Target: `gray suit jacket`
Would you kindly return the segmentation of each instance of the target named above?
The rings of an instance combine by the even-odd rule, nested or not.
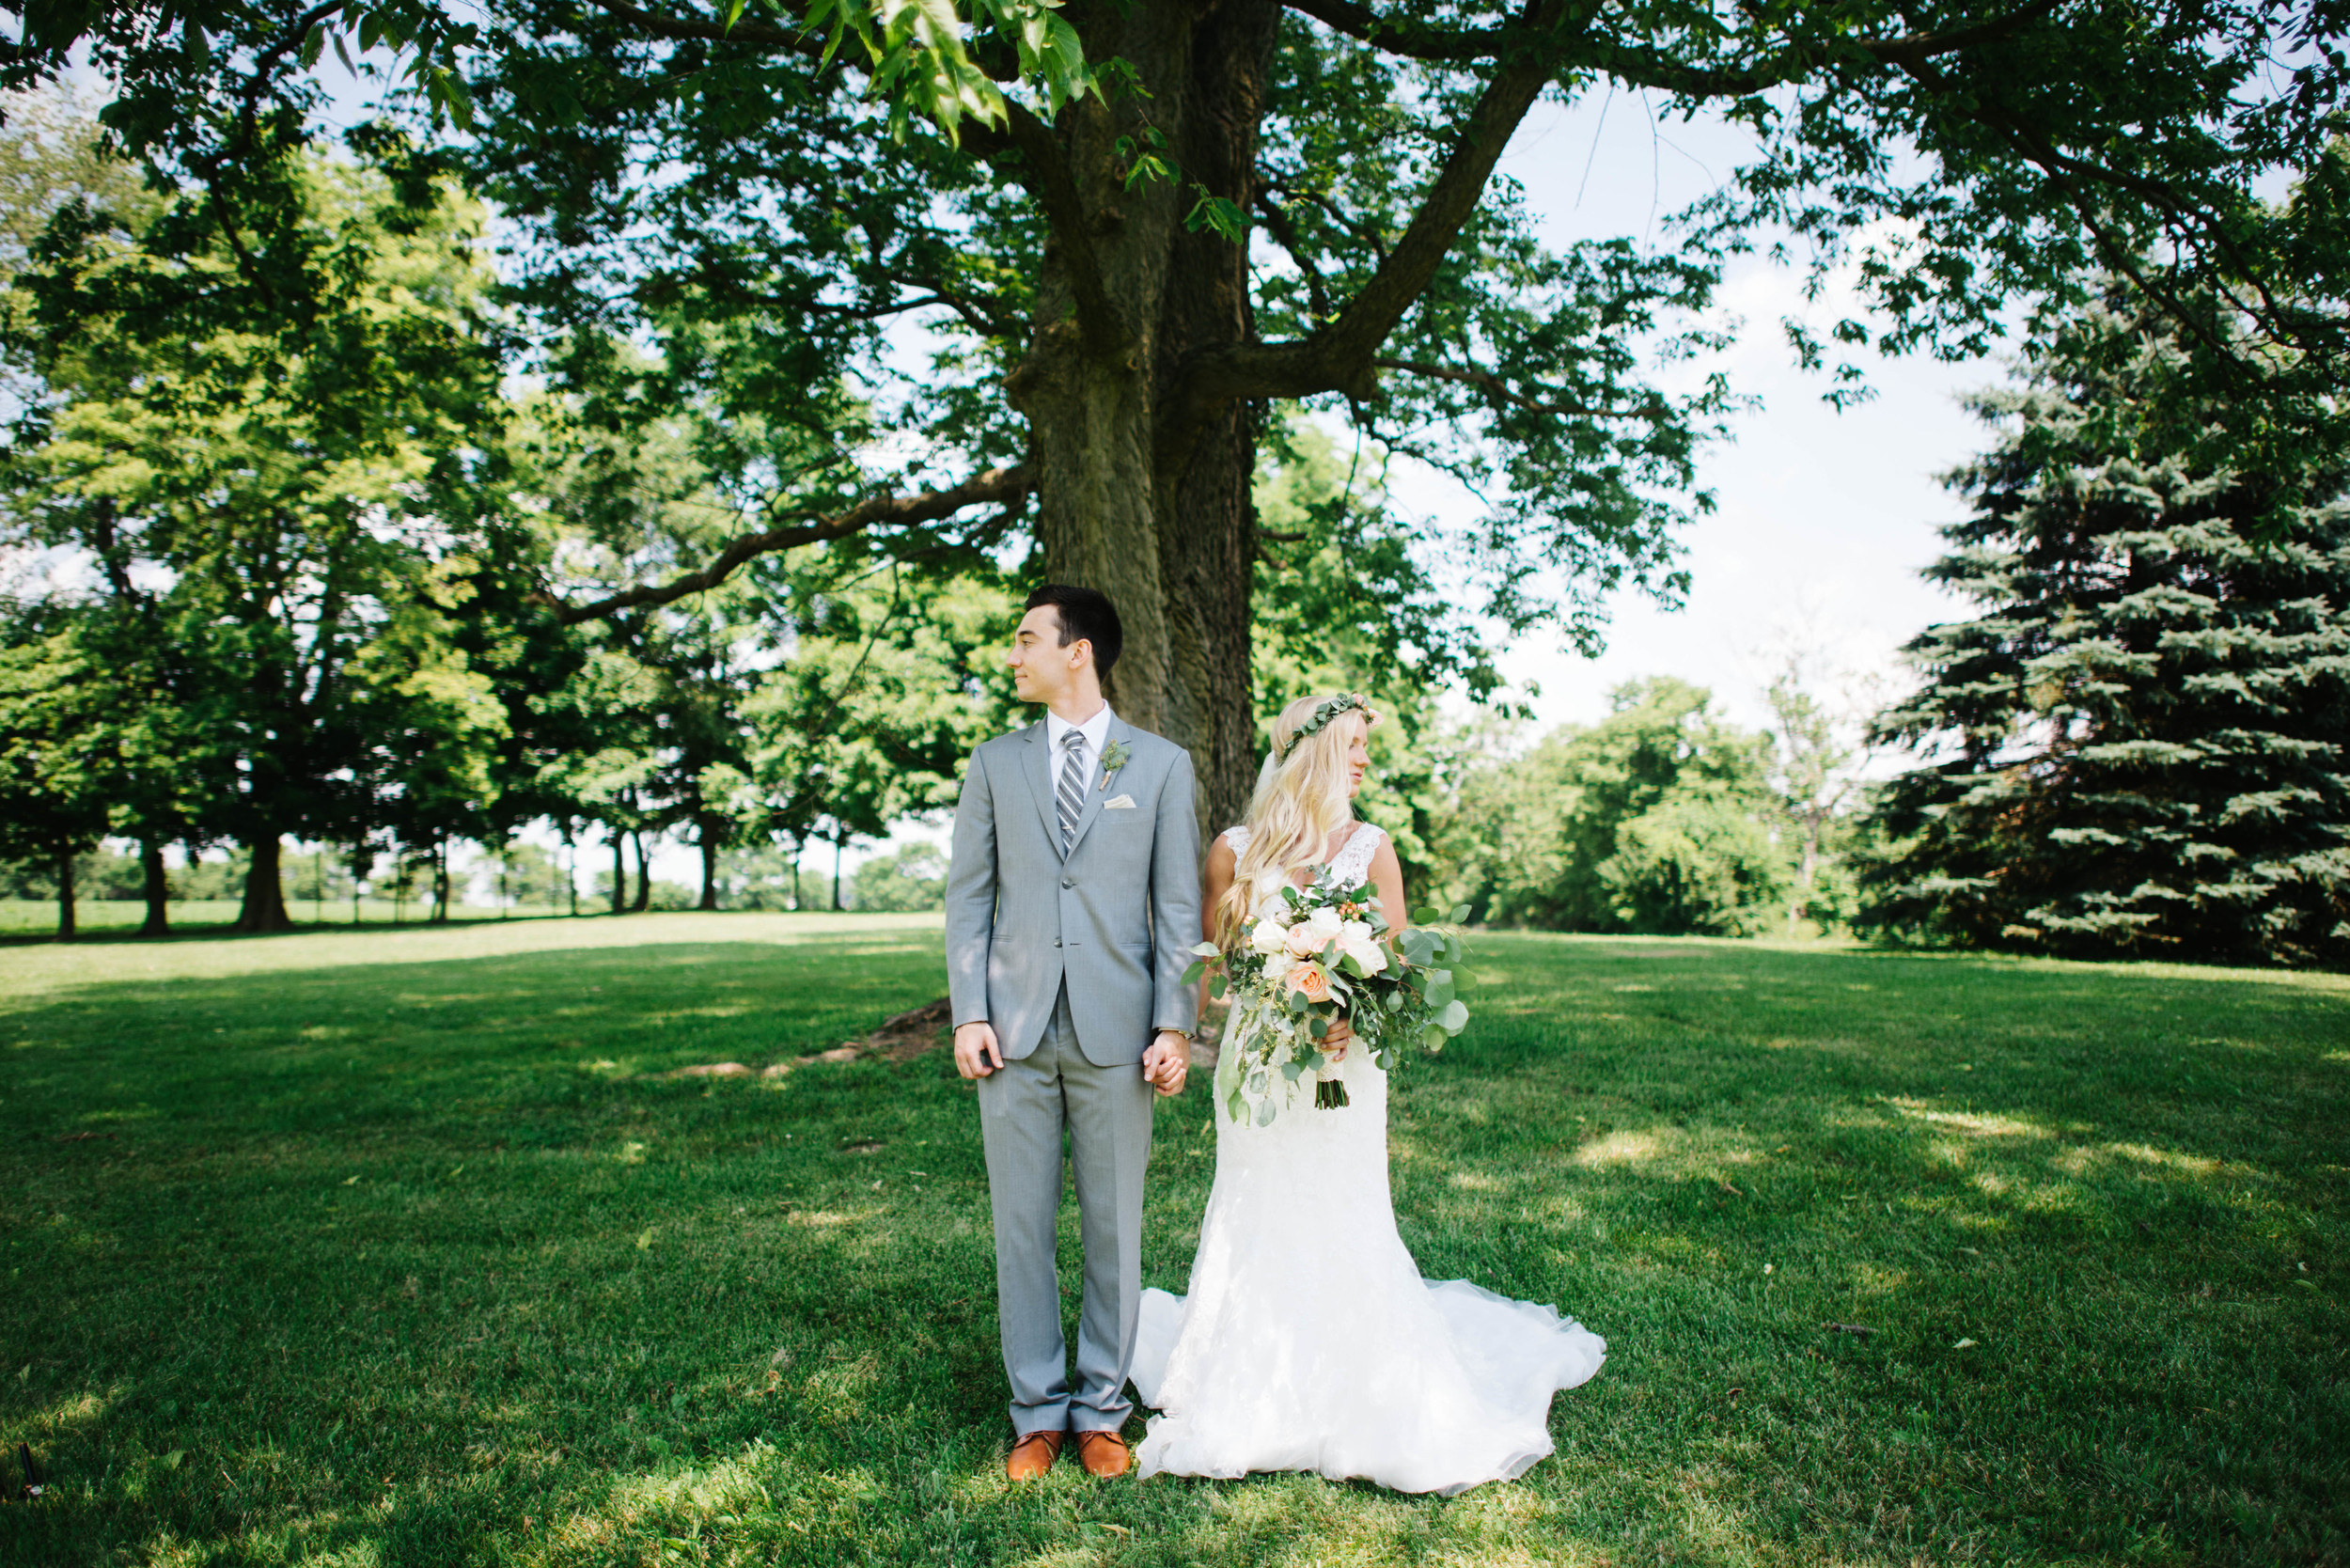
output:
[[[1192,765],[1186,750],[1112,716],[1105,745],[1124,742],[1132,756],[1104,787],[1097,759],[1069,855],[1060,854],[1053,758],[1042,722],[981,744],[971,757],[956,817],[947,896],[946,944],[954,1022],[990,1022],[1007,1060],[1023,1058],[1037,1048],[1065,978],[1081,1051],[1097,1067],[1137,1062],[1157,1028],[1191,1029],[1197,1018],[1197,991],[1180,981],[1199,935],[1199,857]],[[1111,810],[1108,802],[1129,796],[1134,805]]]

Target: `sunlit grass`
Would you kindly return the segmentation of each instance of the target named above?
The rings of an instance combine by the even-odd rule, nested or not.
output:
[[[1434,1501],[1301,1478],[1097,1485],[1068,1466],[1039,1488],[1008,1490],[984,1182],[971,1096],[944,1061],[808,1063],[770,1080],[663,1080],[679,1065],[798,1061],[943,990],[935,917],[661,917],[0,949],[1,1440],[30,1439],[57,1479],[39,1508],[0,1508],[0,1562],[1487,1563],[2343,1560],[2350,1553],[2349,984],[2338,978],[1914,957],[1724,943],[1480,937],[1477,1027],[1399,1086],[1393,1144],[1399,1219],[1425,1271],[1559,1305],[1609,1339],[1606,1370],[1553,1406],[1559,1452],[1518,1483]],[[1161,1107],[1144,1259],[1151,1281],[1182,1289],[1213,1162],[1198,1094]]]

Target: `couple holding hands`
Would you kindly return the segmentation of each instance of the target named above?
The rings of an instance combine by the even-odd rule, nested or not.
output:
[[[1092,588],[1050,584],[1030,594],[1009,657],[1019,697],[1045,707],[1042,720],[974,750],[955,820],[945,928],[957,1070],[977,1082],[995,1229],[1001,1347],[1011,1396],[1010,1479],[1042,1477],[1071,1439],[1089,1473],[1228,1477],[1291,1468],[1448,1495],[1520,1473],[1550,1452],[1550,1396],[1596,1373],[1605,1342],[1548,1306],[1513,1301],[1463,1281],[1425,1282],[1397,1232],[1388,1188],[1385,1073],[1337,1028],[1324,1045],[1348,1090],[1345,1105],[1239,1125],[1215,1106],[1216,1168],[1185,1298],[1140,1286],[1140,1242],[1154,1103],[1185,1088],[1201,989],[1181,979],[1200,938],[1230,948],[1240,923],[1289,884],[1371,882],[1393,922],[1402,924],[1402,868],[1381,830],[1352,814],[1377,714],[1359,697],[1308,698],[1283,711],[1246,817],[1199,855],[1192,762],[1183,747],[1120,721],[1101,695],[1121,642],[1116,607]],[[1073,1176],[1085,1263],[1073,1372],[1064,1334],[1055,1252],[1065,1162]],[[1129,1382],[1154,1415],[1137,1450],[1126,1446]]]

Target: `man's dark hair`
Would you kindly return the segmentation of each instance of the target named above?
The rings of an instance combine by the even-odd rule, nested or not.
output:
[[[1106,680],[1122,648],[1122,628],[1117,610],[1108,597],[1097,589],[1073,585],[1046,584],[1030,592],[1025,604],[1026,610],[1048,604],[1055,607],[1060,630],[1059,646],[1066,647],[1077,639],[1090,642],[1097,676]]]

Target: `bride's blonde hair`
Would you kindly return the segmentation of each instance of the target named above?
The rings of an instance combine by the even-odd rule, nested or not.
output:
[[[1230,947],[1255,903],[1257,886],[1274,887],[1320,862],[1330,835],[1352,818],[1346,762],[1358,715],[1368,732],[1382,717],[1360,695],[1326,694],[1299,698],[1283,709],[1273,724],[1273,761],[1261,776],[1244,817],[1249,834],[1231,884],[1214,906],[1214,928],[1218,946]],[[1326,704],[1348,703],[1342,712],[1325,714],[1322,727],[1307,736],[1299,734]]]

